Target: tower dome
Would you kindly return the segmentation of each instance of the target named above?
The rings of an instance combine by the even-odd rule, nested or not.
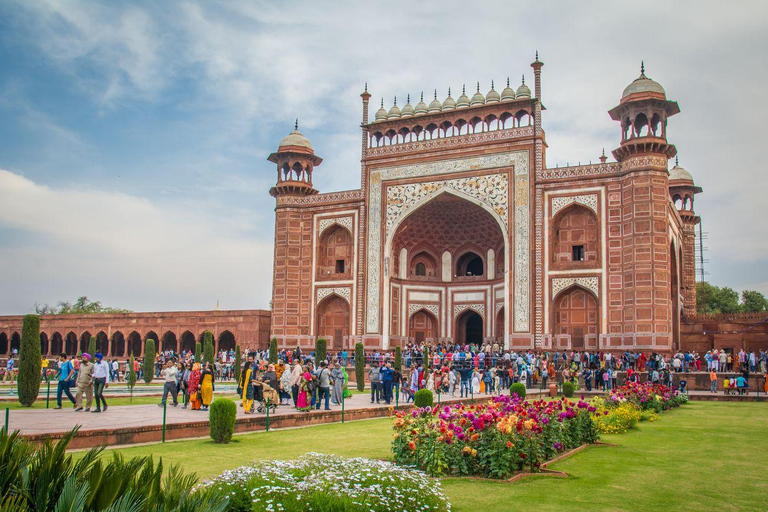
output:
[[[294,131],[293,131],[281,140],[278,146],[278,153],[293,151],[296,152],[314,154],[313,148],[309,140],[302,134],[298,130],[298,119],[297,119]]]
[[[675,160],[675,165],[669,172],[670,175],[669,178],[670,183],[675,182],[684,183],[688,183],[692,184],[694,183],[692,175],[686,170],[680,166],[677,157]]]
[[[413,115],[414,115],[414,108],[410,103],[410,95],[408,95],[407,98],[407,102],[405,106],[403,108],[401,114],[402,117],[409,117]]]
[[[458,98],[457,103],[457,108],[465,108],[470,106],[470,98],[466,95],[465,90],[465,86],[463,86],[462,89],[462,95]]]
[[[415,106],[414,113],[418,115],[426,113],[428,109],[428,107],[425,102],[424,104],[423,97],[423,91],[421,94],[421,98],[418,104]]]
[[[428,108],[428,112],[438,112],[442,110],[442,104],[437,98],[437,94],[435,89],[434,97],[433,101],[430,103]]]
[[[495,103],[500,101],[500,97],[499,93],[495,90],[494,86],[494,82],[492,80],[492,85],[491,89],[486,95],[486,103]]]
[[[479,81],[477,84],[477,88],[476,92],[471,99],[471,103],[470,103],[472,106],[481,104],[485,104],[485,99],[484,95],[480,92],[479,85]]]
[[[528,86],[525,85],[525,78],[523,74],[522,79],[522,83],[518,88],[516,92],[516,97],[519,98],[530,98],[531,96],[531,91]]]
[[[387,119],[387,112],[383,105],[383,97],[381,101],[381,106],[379,110],[376,112],[375,117],[375,122],[378,121],[383,121]]]
[[[390,109],[387,116],[388,119],[398,118],[401,117],[401,111],[399,107],[398,108],[396,102],[396,98],[395,96],[393,105]]]
[[[632,94],[639,93],[652,93],[659,94],[666,100],[666,96],[664,88],[657,82],[647,77],[644,72],[644,61],[641,64],[641,75],[628,85],[624,90],[622,96],[622,100]]]
[[[506,88],[502,90],[501,97],[501,101],[507,101],[514,100],[516,96],[515,93],[514,89],[511,88],[509,78],[507,78],[507,83]]]
[[[442,105],[442,109],[445,110],[450,110],[455,109],[457,104],[455,100],[451,97],[451,92],[449,87],[448,91],[448,95],[447,98],[443,101]]]

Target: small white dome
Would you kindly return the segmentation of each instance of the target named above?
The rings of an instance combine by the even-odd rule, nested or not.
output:
[[[450,110],[455,109],[457,104],[456,102],[451,96],[450,87],[449,89],[447,98],[443,101],[442,105],[442,109],[445,110]]]
[[[471,99],[471,103],[470,103],[472,106],[481,104],[485,104],[485,99],[484,95],[480,92],[479,87],[479,81],[478,83],[476,92]]]
[[[470,98],[466,95],[465,90],[465,86],[463,86],[462,91],[462,95],[458,98],[457,103],[457,108],[465,108],[470,106]]]

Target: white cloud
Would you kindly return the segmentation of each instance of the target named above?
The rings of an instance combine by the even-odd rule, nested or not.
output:
[[[154,204],[145,198],[101,190],[68,188],[52,188],[38,184],[10,171],[0,169],[0,227],[22,233],[0,251],[0,267],[13,270],[0,276],[0,288],[15,291],[0,298],[0,309],[18,311],[20,303],[31,307],[34,302],[55,302],[85,294],[116,306],[160,310],[212,308],[220,298],[223,308],[266,307],[271,297],[272,244],[250,239],[240,217],[248,212],[226,212],[171,200]]]

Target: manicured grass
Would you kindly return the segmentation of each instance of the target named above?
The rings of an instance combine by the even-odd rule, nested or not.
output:
[[[156,404],[160,402],[161,396],[134,396],[132,402],[128,396],[111,398],[106,398],[108,406],[141,405]],[[38,399],[31,407],[24,407],[17,401],[6,401],[0,402],[0,411],[4,411],[7,406],[12,411],[16,410],[37,409],[46,409],[46,399]],[[64,409],[71,409],[74,407],[64,395],[62,403]],[[240,398],[235,394],[228,394],[222,395],[216,394],[216,398],[222,397],[236,400]],[[55,393],[52,393],[49,408],[52,409],[56,406],[56,400]],[[73,389],[73,396],[76,394]],[[179,397],[181,401],[181,395]]]
[[[624,435],[603,436],[603,440],[618,445],[614,447],[590,447],[551,467],[569,473],[566,479],[537,477],[512,483],[447,478],[442,482],[455,511],[502,510],[658,510],[693,511],[766,510],[768,506],[768,482],[762,465],[768,456],[765,426],[768,422],[768,403],[692,402],[682,408],[665,413],[658,422],[641,424],[640,429]],[[388,418],[238,436],[230,445],[216,445],[207,439],[119,449],[127,457],[152,454],[167,463],[178,463],[202,476],[210,476],[257,459],[291,459],[311,451],[348,456],[390,458],[391,423]]]

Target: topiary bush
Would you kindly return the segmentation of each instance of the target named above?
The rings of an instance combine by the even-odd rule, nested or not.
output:
[[[510,395],[516,394],[521,399],[526,399],[526,388],[524,384],[517,382],[519,383],[513,383],[510,387]]]
[[[402,350],[400,346],[395,347],[394,369],[401,371],[402,367]]]
[[[154,376],[155,350],[155,340],[151,339],[147,339],[145,347],[145,353],[142,367],[143,379],[146,384],[150,384]]]
[[[206,330],[204,336],[203,359],[205,363],[215,363],[215,350],[213,340],[213,335],[210,331]]]
[[[355,348],[355,373],[356,377],[357,389],[362,392],[365,388],[365,360],[363,344],[358,342]]]
[[[425,389],[421,389],[416,392],[414,399],[414,403],[416,407],[425,407],[433,405],[434,399],[432,391]]]
[[[97,340],[96,336],[91,336],[89,340],[88,349],[88,353],[92,356],[90,357],[95,358],[95,354],[97,351]],[[91,359],[94,360],[96,359]]]
[[[271,338],[269,346],[269,359],[270,363],[275,364],[277,363],[278,355],[277,338]]]
[[[574,394],[575,389],[575,385],[571,382],[567,381],[563,383],[563,395],[567,398],[571,398]]]
[[[315,358],[316,366],[320,367],[319,366],[321,361],[325,361],[327,354],[327,341],[323,338],[319,338],[316,340],[315,353]]]
[[[235,354],[235,359],[234,374],[235,382],[240,382],[240,380],[242,369],[242,361],[241,348],[237,344]]]
[[[128,369],[128,373],[126,377],[126,384],[130,391],[130,400],[132,404],[133,390],[135,386],[137,380],[137,376],[136,372],[134,368],[134,357],[132,353],[129,358]]]
[[[235,402],[226,398],[217,398],[210,406],[209,412],[210,432],[211,439],[216,443],[220,443],[227,444],[231,439],[234,431],[237,409]]]
[[[40,387],[42,366],[41,357],[40,334],[40,319],[38,315],[25,315],[23,319],[22,333],[19,350],[18,373],[18,399],[22,406],[28,407],[32,405],[37,398]]]
[[[198,340],[195,345],[194,360],[197,364],[202,362],[202,345]]]

